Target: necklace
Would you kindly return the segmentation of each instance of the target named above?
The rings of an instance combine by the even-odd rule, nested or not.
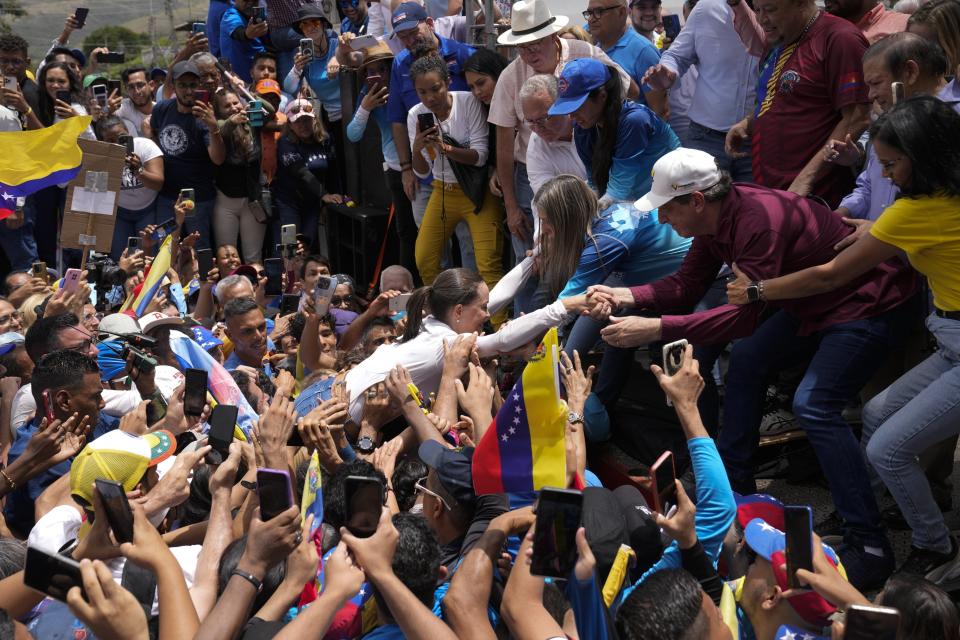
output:
[[[767,112],[773,104],[784,68],[791,59],[803,38],[822,12],[818,9],[806,24],[797,39],[785,46],[780,45],[770,53],[762,65],[760,75],[760,89],[755,117],[758,118]]]
[[[799,42],[806,34],[810,28],[817,19],[821,13],[821,9],[817,9],[813,16],[809,19],[798,37],[795,42]]]

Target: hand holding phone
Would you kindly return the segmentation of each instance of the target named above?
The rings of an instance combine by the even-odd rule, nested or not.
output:
[[[900,624],[901,615],[897,608],[855,604],[849,606],[846,613],[844,629],[844,640],[897,640]]]
[[[238,413],[238,406],[219,404],[213,408],[209,421],[208,443],[212,448],[207,454],[205,459],[208,464],[217,465],[224,461],[229,456],[229,447],[232,441]]]
[[[264,261],[264,268],[267,278],[265,289],[266,296],[277,296],[282,294],[282,280],[284,267],[282,258],[269,258]]]
[[[580,491],[552,488],[543,488],[540,493],[536,508],[536,521],[534,533],[530,572],[534,575],[567,578],[575,565],[577,557],[576,533],[581,523],[583,496]]]
[[[33,546],[28,546],[26,556],[23,579],[25,585],[61,601],[65,602],[68,591],[75,586],[80,587],[82,592],[84,588],[79,563],[71,558],[58,554],[49,552]]]
[[[804,588],[795,574],[798,569],[804,569],[813,573],[813,533],[812,510],[809,506],[786,505],[784,509],[784,519],[785,535],[788,585],[792,589]]]
[[[364,538],[372,536],[376,531],[385,500],[384,486],[379,479],[365,476],[356,476],[350,475],[345,480],[346,520],[346,528],[356,537]]]
[[[89,13],[89,9],[84,7],[76,7],[73,16],[76,23],[76,28],[80,29],[84,28],[87,17]]]
[[[302,38],[299,42],[299,51],[300,55],[306,58],[306,63],[309,64],[315,57],[315,46],[313,40],[309,38]]]
[[[67,270],[64,276],[64,281],[63,288],[65,292],[72,293],[76,291],[79,285],[81,276],[81,270],[74,268],[72,268]]]
[[[388,302],[388,309],[391,314],[393,314],[406,311],[408,302],[412,294],[406,293],[390,298]]]
[[[188,368],[185,371],[185,383],[183,404],[184,408],[184,414],[190,416],[198,416],[202,415],[207,398],[208,371],[200,369]]]
[[[118,544],[134,542],[134,518],[124,488],[120,483],[110,480],[97,478],[95,483],[108,523]]]
[[[330,303],[338,285],[337,279],[327,276],[320,276],[317,281],[315,288],[315,312],[319,317],[328,314]]]
[[[676,487],[675,482],[676,478],[673,453],[666,450],[651,467],[651,478],[652,482],[651,489],[654,501],[654,510],[666,516],[671,508],[677,504]]]
[[[257,486],[260,508],[260,517],[264,522],[281,514],[293,505],[293,495],[290,475],[288,471],[263,468],[257,470]]]

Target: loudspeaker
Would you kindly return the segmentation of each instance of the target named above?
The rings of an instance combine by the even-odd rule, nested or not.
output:
[[[389,209],[374,207],[352,207],[326,204],[328,240],[331,263],[335,272],[345,273],[354,277],[359,289],[357,293],[361,295],[367,295],[367,287],[374,276],[374,271],[381,246],[388,232]],[[382,267],[397,263],[397,247],[395,241],[387,241]]]

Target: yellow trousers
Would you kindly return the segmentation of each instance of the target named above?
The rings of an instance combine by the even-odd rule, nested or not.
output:
[[[487,192],[483,206],[478,213],[473,213],[475,206],[458,185],[450,185],[435,179],[432,194],[428,202],[423,220],[418,232],[415,248],[415,255],[417,267],[424,283],[431,284],[440,272],[442,251],[458,223],[464,220],[467,224],[472,238],[478,272],[491,289],[503,277],[502,256],[504,240],[500,229],[504,216],[503,209],[491,193]]]

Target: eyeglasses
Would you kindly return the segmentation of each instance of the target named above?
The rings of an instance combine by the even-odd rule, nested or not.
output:
[[[582,12],[583,18],[586,20],[590,20],[592,19],[599,20],[603,14],[611,10],[621,8],[621,5],[616,5],[614,6],[604,7],[592,9],[588,9]]]
[[[519,44],[517,46],[518,51],[522,53],[531,53],[543,49],[548,43],[552,43],[552,37],[547,37],[529,43]]]
[[[20,322],[22,319],[22,314],[18,311],[14,311],[9,314],[4,316],[0,316],[0,325],[5,325],[9,323]]]
[[[330,301],[331,306],[340,306],[352,303],[353,299],[352,295],[348,295],[346,296],[333,296]]]
[[[541,128],[545,126],[548,121],[551,117],[549,114],[540,118],[534,119],[524,119],[525,123],[532,128],[534,127]]]
[[[431,496],[435,498],[441,502],[446,510],[451,511],[452,509],[443,497],[436,493],[428,489],[422,485],[422,481],[418,480],[414,486],[415,490]]]

